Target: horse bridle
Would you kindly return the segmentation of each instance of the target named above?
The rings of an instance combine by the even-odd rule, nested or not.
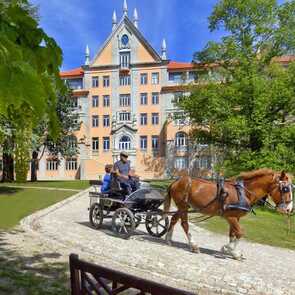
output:
[[[279,189],[281,200],[279,204],[276,206],[279,208],[283,208],[287,205],[293,201],[293,195],[292,191],[294,187],[292,184],[287,181],[284,181],[280,180],[274,184],[276,186],[272,188],[270,188],[269,192],[270,196],[272,192],[278,187]],[[290,202],[286,202],[285,195],[286,193],[290,193],[291,194],[291,198]]]

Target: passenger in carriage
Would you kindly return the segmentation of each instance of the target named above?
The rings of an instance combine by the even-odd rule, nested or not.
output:
[[[101,188],[101,192],[103,193],[107,193],[110,192],[111,184],[111,174],[113,167],[114,166],[109,164],[105,166],[105,170],[106,174],[104,175],[102,184]]]
[[[139,182],[134,173],[134,170],[131,170],[130,163],[130,161],[128,161],[128,154],[124,151],[120,153],[120,160],[115,163],[113,169],[114,173],[118,176],[120,184],[122,189],[125,190],[128,195],[139,188]]]

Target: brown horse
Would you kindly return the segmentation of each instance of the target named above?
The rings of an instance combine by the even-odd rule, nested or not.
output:
[[[277,210],[286,214],[288,210],[292,211],[293,202],[292,201],[292,186],[290,178],[285,172],[277,173],[270,169],[260,169],[254,171],[240,174],[238,178],[243,183],[239,185],[240,189],[235,186],[235,179],[225,182],[223,192],[218,192],[216,183],[201,179],[192,179],[188,176],[184,176],[172,183],[169,187],[167,196],[164,205],[164,212],[168,212],[172,198],[177,207],[177,211],[172,217],[167,235],[166,240],[170,245],[174,227],[178,220],[181,219],[181,223],[188,240],[189,245],[192,251],[199,252],[198,246],[195,243],[189,231],[188,216],[188,209],[192,208],[208,216],[221,216],[226,219],[229,225],[229,234],[230,242],[222,247],[221,251],[232,256],[236,259],[242,259],[242,254],[237,251],[237,245],[243,235],[239,220],[248,213],[246,209],[252,206],[266,195],[270,196],[276,205]]]

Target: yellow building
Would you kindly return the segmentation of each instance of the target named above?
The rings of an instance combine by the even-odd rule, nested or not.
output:
[[[66,80],[69,85],[73,90],[73,103],[82,121],[80,132],[75,133],[80,154],[75,159],[62,159],[61,164],[57,165],[55,160],[45,156],[40,162],[38,175],[38,179],[96,179],[103,176],[105,164],[112,163],[118,159],[120,151],[124,150],[128,152],[131,164],[139,175],[143,178],[153,178],[166,177],[180,170],[187,169],[190,163],[188,137],[189,125],[185,120],[174,120],[173,116],[178,110],[175,104],[178,97],[185,92],[184,85],[194,81],[196,68],[193,64],[175,62],[168,60],[166,43],[164,39],[161,48],[161,54],[157,53],[143,36],[139,29],[138,15],[135,8],[132,21],[128,16],[128,10],[126,1],[124,1],[123,16],[118,23],[115,11],[112,21],[112,31],[96,55],[90,61],[90,52],[87,45],[85,63],[82,67],[61,73],[61,77]],[[210,169],[210,159],[204,159],[197,164]]]

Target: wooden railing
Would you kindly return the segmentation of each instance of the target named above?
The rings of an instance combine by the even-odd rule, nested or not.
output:
[[[133,290],[132,294],[145,295],[145,294],[158,295],[196,295],[196,293],[192,293],[182,290],[170,287],[151,281],[134,276],[118,271],[113,270],[78,259],[78,255],[72,254],[70,256],[71,293],[73,295],[98,294],[96,295],[108,294],[112,295],[119,294],[127,290]]]

